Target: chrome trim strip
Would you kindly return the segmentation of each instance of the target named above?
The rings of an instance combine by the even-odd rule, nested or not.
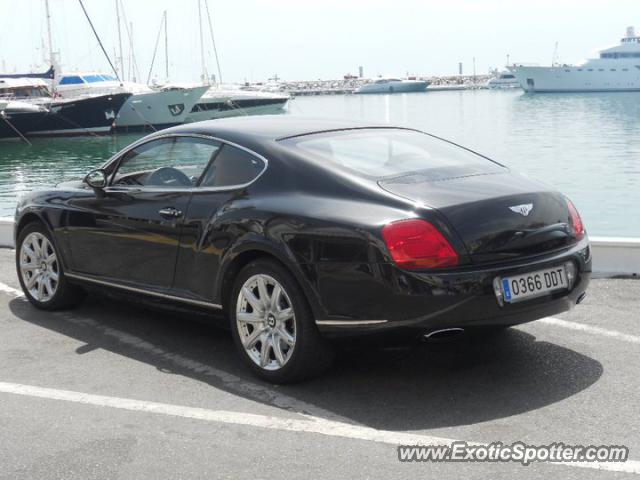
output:
[[[154,296],[170,300],[178,301],[205,307],[217,309],[223,309],[222,305],[213,303],[196,300],[188,299],[181,297],[161,293],[115,283],[97,279],[77,274],[64,272],[64,275],[70,278],[121,289],[143,294]]]
[[[349,327],[354,326],[372,325],[383,324],[389,321],[387,320],[316,320],[316,324],[322,326],[342,326]]]

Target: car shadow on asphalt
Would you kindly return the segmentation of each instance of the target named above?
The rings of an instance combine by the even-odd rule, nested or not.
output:
[[[92,296],[81,306],[71,312],[53,313],[39,311],[23,300],[14,300],[9,304],[13,314],[22,320],[84,342],[74,353],[81,355],[96,349],[102,349],[149,364],[168,374],[182,375],[232,393],[266,403],[271,402],[238,385],[249,383],[261,386],[260,391],[272,390],[323,409],[355,423],[386,430],[413,430],[473,424],[532,411],[572,396],[595,383],[603,373],[603,367],[597,360],[563,346],[537,339],[532,335],[517,329],[510,329],[490,336],[466,337],[455,341],[408,348],[374,348],[361,345],[341,350],[332,368],[322,376],[299,384],[284,386],[271,386],[254,378],[240,361],[228,331],[215,326],[194,322],[185,314],[169,314],[106,298]],[[177,355],[192,362],[176,362]],[[214,370],[201,369],[202,363]],[[242,381],[228,381],[238,376]]]

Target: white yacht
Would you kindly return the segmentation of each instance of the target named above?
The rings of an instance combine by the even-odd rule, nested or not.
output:
[[[150,128],[163,128],[184,123],[188,115],[204,93],[209,89],[205,86],[198,86],[174,90],[156,91],[144,84],[129,82],[120,82],[113,75],[101,73],[65,73],[56,77],[56,93],[65,98],[74,98],[115,93],[129,93],[133,94],[120,110],[115,118],[115,125],[118,130],[136,130]]]
[[[390,78],[381,78],[369,83],[365,84],[353,91],[353,93],[360,94],[394,93],[425,92],[430,82],[421,80]]]
[[[194,122],[234,116],[275,114],[283,112],[290,98],[289,94],[281,93],[247,90],[212,85],[193,107],[187,117],[185,122]],[[164,90],[169,90],[183,88],[176,84],[165,85]]]
[[[528,92],[594,92],[617,91],[640,91],[640,36],[636,36],[634,28],[629,26],[625,36],[618,45],[599,51],[599,58],[590,59],[577,65],[555,65],[548,67],[516,65],[508,68],[515,75],[521,87]]]
[[[495,77],[490,79],[487,83],[487,87],[491,89],[502,89],[519,88],[520,84],[514,74],[510,72],[499,72]]]

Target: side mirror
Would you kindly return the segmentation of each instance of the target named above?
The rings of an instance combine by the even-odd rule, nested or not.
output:
[[[101,169],[97,169],[88,173],[84,179],[85,183],[94,189],[100,190],[104,189],[107,185],[107,175],[105,171]]]

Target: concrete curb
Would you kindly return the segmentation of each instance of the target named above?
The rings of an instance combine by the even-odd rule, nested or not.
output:
[[[590,237],[593,254],[593,268],[595,276],[602,277],[627,276],[640,276],[640,238],[606,237]],[[0,247],[6,247],[13,248],[14,244],[13,236],[14,222],[12,217],[0,217]]]
[[[14,228],[14,217],[0,217],[0,247],[9,247],[13,248],[14,244],[13,234]]]
[[[592,247],[593,257],[593,270],[596,275],[600,277],[627,276],[640,276],[640,238],[608,237],[590,237]]]

